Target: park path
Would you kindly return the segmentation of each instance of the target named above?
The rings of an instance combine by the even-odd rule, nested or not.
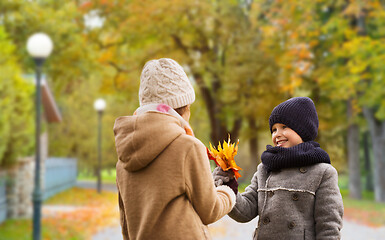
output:
[[[251,240],[253,232],[257,222],[257,219],[247,223],[238,223],[226,216],[217,222],[209,226],[210,232],[213,240]],[[358,224],[344,218],[344,225],[341,231],[342,236],[342,240],[385,240],[385,226],[377,228],[370,227]],[[120,226],[114,226],[103,229],[93,236],[91,240],[122,240],[121,231]],[[95,183],[89,182],[78,182],[76,186],[87,188],[95,188]],[[106,191],[111,191],[116,192],[116,184],[103,184],[102,189]]]
[[[213,240],[251,240],[253,231],[257,221],[256,219],[248,223],[238,223],[231,219],[227,215],[216,223],[210,225],[209,227],[211,234]],[[342,236],[342,240],[385,240],[385,226],[380,228],[373,228],[356,224],[356,223],[345,220],[343,229],[341,231]],[[92,237],[92,240],[123,240],[120,232],[120,226],[117,226],[104,229]]]

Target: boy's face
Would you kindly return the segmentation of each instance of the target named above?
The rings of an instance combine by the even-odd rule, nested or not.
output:
[[[272,127],[272,139],[274,146],[278,146],[282,147],[287,148],[303,143],[303,141],[299,135],[293,130],[285,125],[280,123],[275,123]]]

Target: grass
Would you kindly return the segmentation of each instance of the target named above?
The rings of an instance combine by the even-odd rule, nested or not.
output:
[[[117,193],[103,192],[99,195],[95,190],[85,189],[73,188],[58,194],[44,202],[44,205],[65,205],[76,206],[76,210],[72,211],[58,211],[50,212],[50,214],[42,219],[42,239],[45,240],[87,240],[99,230],[105,227],[119,224],[119,215],[117,207]],[[31,239],[32,233],[32,224],[31,219],[17,219],[15,220],[8,220],[0,225],[0,240],[18,240]]]
[[[350,198],[348,189],[349,185],[349,176],[345,174],[339,176],[339,185],[341,193],[343,198],[344,206],[344,218],[362,224],[373,227],[379,227],[385,225],[385,203],[374,202],[374,192],[364,191],[362,193],[362,199],[359,200]]]
[[[344,218],[351,220],[358,223],[373,227],[379,227],[385,225],[385,203],[379,203],[374,201],[374,194],[371,192],[363,192],[363,196],[361,200],[357,200],[349,197],[349,191],[345,189],[341,189],[341,193],[343,197],[344,205]]]
[[[240,183],[238,187],[238,191],[241,193],[245,191],[245,188],[250,184],[248,183]]]
[[[27,219],[20,219],[22,220],[16,219],[18,220],[8,220],[4,223],[0,225],[0,240],[29,240],[32,238],[32,224],[31,220]],[[55,228],[47,227],[44,224],[42,228],[42,233],[43,239],[64,239],[75,240],[80,239],[76,236],[70,228],[67,233],[63,234],[58,231]],[[43,220],[43,224],[45,223]]]
[[[116,170],[114,169],[105,169],[101,171],[102,182],[107,183],[116,183]],[[95,175],[85,171],[80,171],[77,178],[78,180],[91,181],[96,181],[97,179]]]

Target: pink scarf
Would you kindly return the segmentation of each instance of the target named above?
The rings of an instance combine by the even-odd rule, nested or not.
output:
[[[134,113],[133,115],[138,115],[143,114],[147,112],[159,112],[171,115],[177,118],[187,134],[191,136],[195,136],[194,135],[193,131],[188,122],[181,117],[174,109],[169,106],[165,104],[149,104],[138,108]]]

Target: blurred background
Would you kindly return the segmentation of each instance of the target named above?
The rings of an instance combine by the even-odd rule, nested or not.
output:
[[[42,66],[42,114],[40,135],[41,167],[40,177],[43,196],[43,239],[87,239],[106,225],[118,225],[119,217],[116,210],[116,191],[101,190],[100,184],[113,186],[115,182],[115,166],[117,159],[112,128],[117,117],[132,114],[139,105],[138,100],[139,77],[144,63],[151,59],[166,57],[173,58],[182,65],[194,85],[197,100],[192,106],[191,124],[197,137],[207,146],[227,139],[230,133],[232,143],[239,139],[239,152],[235,160],[242,169],[241,187],[247,186],[260,161],[260,155],[271,142],[268,119],[273,107],[291,97],[304,96],[313,98],[321,121],[317,140],[330,155],[333,166],[337,168],[345,206],[345,218],[366,226],[381,228],[385,225],[385,2],[381,0],[180,0],[2,0],[0,4],[0,239],[30,239],[32,228],[32,193],[34,185],[36,143],[35,130],[35,75],[38,70],[26,47],[28,38],[35,33],[44,31],[53,41],[53,50]],[[98,110],[94,105],[96,99],[103,99],[105,106]],[[26,229],[20,236],[17,229]]]

